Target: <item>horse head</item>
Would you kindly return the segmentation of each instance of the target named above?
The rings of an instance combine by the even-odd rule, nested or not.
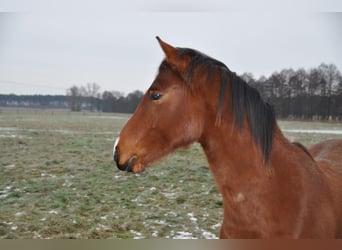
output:
[[[195,90],[188,84],[188,80],[185,73],[191,58],[188,56],[181,57],[181,49],[172,46],[166,43],[158,37],[156,38],[165,54],[165,58],[160,65],[158,73],[151,85],[143,97],[135,112],[123,128],[119,135],[114,147],[114,159],[119,169],[124,171],[137,172],[143,171],[147,165],[179,147],[188,145],[193,142],[198,140],[202,133],[204,121],[203,115],[205,108],[205,102],[199,102],[198,97],[201,93],[199,89]]]

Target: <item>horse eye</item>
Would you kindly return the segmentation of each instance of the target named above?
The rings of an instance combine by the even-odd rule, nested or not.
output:
[[[157,93],[153,93],[150,95],[150,99],[154,101],[158,100],[163,96],[161,94]]]

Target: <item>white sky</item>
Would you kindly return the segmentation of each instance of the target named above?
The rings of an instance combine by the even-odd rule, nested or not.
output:
[[[233,5],[231,1],[214,1],[194,0],[190,1],[176,0],[162,2],[157,0],[139,1],[68,1],[64,0],[54,1],[31,0],[27,1],[11,0],[0,0],[0,14],[0,94],[65,94],[67,88],[73,85],[84,85],[89,82],[96,82],[101,86],[101,90],[115,90],[127,93],[137,89],[145,91],[152,82],[163,56],[155,37],[157,35],[174,46],[195,48],[225,63],[230,69],[239,73],[250,72],[257,77],[264,75],[268,76],[272,73],[289,67],[296,69],[303,67],[307,69],[318,66],[322,62],[335,64],[342,72],[342,13],[323,13],[318,11],[327,11],[342,10],[342,1],[327,0],[317,1],[286,1],[286,5],[276,4],[272,0],[256,1],[251,5],[245,0]]]

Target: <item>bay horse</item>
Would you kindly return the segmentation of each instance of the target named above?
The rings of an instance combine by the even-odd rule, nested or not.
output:
[[[137,173],[143,171],[151,163],[180,147],[187,146],[194,142],[199,142],[204,151],[217,186],[223,198],[224,217],[220,232],[220,238],[342,238],[342,140],[331,140],[319,143],[308,150],[302,145],[289,142],[278,127],[272,106],[263,100],[257,90],[250,86],[221,62],[193,49],[175,47],[156,37],[165,55],[155,79],[143,97],[135,112],[122,129],[114,146],[114,160],[120,170]]]

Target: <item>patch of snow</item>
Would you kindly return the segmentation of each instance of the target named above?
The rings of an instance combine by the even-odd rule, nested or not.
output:
[[[15,168],[15,164],[11,164],[3,167],[6,169],[11,169]]]
[[[286,129],[282,130],[285,132],[296,133],[308,133],[325,134],[331,134],[342,135],[342,130],[322,130],[306,129]]]
[[[9,127],[0,127],[0,131],[14,131],[19,130],[17,128]]]
[[[162,192],[161,194],[165,196],[166,198],[170,199],[174,199],[176,195],[176,193],[174,192],[166,193],[168,192]]]
[[[218,239],[217,235],[214,234],[210,232],[203,230],[202,233],[203,238],[208,239]]]
[[[192,233],[183,231],[180,231],[176,233],[178,234],[174,236],[173,239],[195,239],[197,238],[193,237]]]
[[[1,194],[1,191],[0,194],[0,199],[5,198],[8,196],[8,193]]]
[[[9,193],[12,188],[12,186],[6,186],[4,190],[0,190],[0,200],[2,198],[6,198],[7,197]]]
[[[167,226],[168,224],[167,225],[166,221],[162,220],[158,220],[154,222],[159,225],[163,225]]]
[[[195,217],[193,213],[189,213],[187,214],[190,220],[194,223],[198,222],[197,221],[197,218]]]
[[[47,213],[57,215],[58,213],[58,211],[54,210],[52,210]]]
[[[33,233],[34,233],[33,239],[41,239],[42,237],[38,232],[34,231]]]
[[[14,128],[0,127],[0,132],[2,131],[6,131],[7,134],[3,135],[0,135],[0,137],[8,137],[13,138],[17,137],[22,138],[27,138],[31,139],[33,137],[28,137],[20,135],[18,136],[12,133],[11,135],[8,131],[15,131],[34,132],[38,132],[53,133],[70,135],[89,134],[89,133],[96,134],[105,135],[110,134],[110,135],[114,133],[111,131],[96,132],[80,131],[71,130],[51,129],[34,129],[18,128]]]
[[[67,180],[61,185],[64,187],[71,187],[72,185],[72,183]]]
[[[173,211],[170,211],[166,213],[165,214],[166,218],[168,216],[178,217],[178,214],[177,213]]]
[[[25,214],[25,212],[17,212],[17,214],[16,212],[14,216],[16,217],[19,217]]]
[[[117,116],[87,116],[87,118],[100,119],[112,119],[123,120],[127,120],[128,118],[129,117]]]
[[[211,225],[211,229],[214,229],[215,230],[221,227],[221,223],[218,223],[216,224],[212,226]]]
[[[96,230],[98,231],[102,230],[106,231],[111,229],[109,226],[101,224],[97,224]]]
[[[143,233],[138,232],[134,230],[130,230],[130,232],[135,236],[132,238],[137,239],[143,239],[144,238],[142,234]]]
[[[3,134],[5,135],[0,135],[0,138],[15,138],[18,136],[14,134]]]

